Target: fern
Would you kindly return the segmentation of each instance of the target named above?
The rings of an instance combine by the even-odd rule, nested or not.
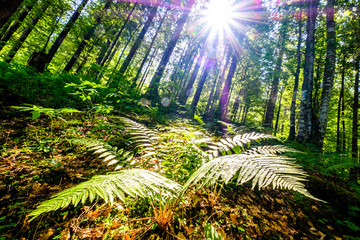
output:
[[[289,158],[281,156],[272,156],[256,155],[250,156],[242,154],[233,154],[235,155],[224,156],[216,158],[200,167],[189,179],[184,185],[183,190],[185,190],[191,185],[199,183],[201,181],[200,187],[213,184],[217,181],[221,179],[226,182],[230,181],[233,177],[237,177],[236,183],[240,185],[252,180],[252,188],[258,187],[259,189],[271,185],[274,189],[278,188],[296,191],[312,199],[319,200],[310,194],[305,188],[304,184],[302,183],[307,175],[301,168],[292,162]]]
[[[223,155],[228,155],[234,153],[240,154],[242,152],[242,148],[247,144],[253,141],[264,139],[274,139],[275,137],[271,135],[256,133],[252,132],[254,133],[244,133],[246,134],[237,135],[232,138],[228,138],[222,139],[221,138],[219,142],[213,142],[212,139],[205,139],[199,141],[195,141],[195,143],[205,143],[208,145],[209,149],[208,154],[210,158],[215,158],[219,156],[219,153]]]
[[[135,146],[136,150],[137,148],[141,149],[141,151],[145,153],[142,157],[144,158],[158,154],[157,153],[156,146],[158,143],[157,141],[160,139],[156,132],[149,129],[143,125],[132,120],[124,117],[115,117],[111,119],[117,121],[118,120],[124,124],[126,129],[132,137],[130,138]]]
[[[113,147],[106,143],[99,141],[88,139],[73,139],[71,141],[72,143],[85,145],[91,152],[92,150],[94,154],[99,154],[98,158],[103,158],[104,163],[106,161],[108,166],[113,165],[118,163],[120,164],[116,166],[115,170],[118,170],[133,159],[133,157],[132,153],[123,149],[119,149],[118,151],[116,147]]]
[[[302,152],[287,146],[283,145],[264,145],[266,146],[261,146],[249,149],[246,150],[242,152],[242,154],[251,155],[257,154],[268,155],[275,155],[285,153],[302,153]]]
[[[28,215],[33,218],[29,219],[31,221],[43,213],[57,210],[68,206],[71,204],[75,206],[80,203],[85,204],[88,198],[91,203],[95,199],[100,197],[106,202],[113,204],[115,197],[119,198],[121,201],[126,202],[125,194],[126,194],[133,198],[138,197],[144,198],[149,197],[154,197],[159,194],[169,196],[180,189],[180,185],[175,182],[156,173],[140,169],[132,169],[130,170],[123,170],[113,174],[96,176],[91,179],[76,186],[65,190],[57,194],[51,199],[44,202],[40,205],[32,212]]]

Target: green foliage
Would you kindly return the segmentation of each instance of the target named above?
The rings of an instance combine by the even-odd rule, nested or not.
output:
[[[46,201],[29,215],[35,218],[45,212],[53,211],[71,204],[85,203],[88,198],[92,201],[99,196],[106,202],[113,203],[115,196],[125,203],[125,193],[133,197],[139,196],[143,197],[156,195],[161,192],[167,196],[180,197],[187,191],[190,186],[201,182],[199,187],[216,184],[220,180],[226,183],[235,178],[237,184],[243,184],[252,180],[252,187],[258,186],[258,189],[270,186],[299,192],[312,199],[319,200],[311,195],[305,188],[303,182],[307,176],[301,168],[292,162],[290,158],[265,154],[259,155],[235,154],[216,158],[204,164],[194,172],[183,186],[170,179],[149,171],[138,169],[123,170],[117,173],[106,175],[97,176],[88,181],[59,193],[53,199]],[[180,152],[184,152],[184,148],[179,151],[163,151],[164,148],[158,147],[160,138],[157,133],[134,121],[123,117],[114,117],[113,121],[121,121],[131,136],[130,140],[136,145],[135,149],[141,149],[140,158],[166,158],[170,160]],[[97,141],[89,141],[82,139],[73,142],[84,144],[106,161],[110,161],[111,165],[117,163],[119,155],[126,163],[130,160],[125,158],[131,155],[127,152]],[[271,136],[262,134],[252,133],[241,136],[237,135],[232,139],[220,140],[221,144],[215,144],[217,151],[227,152],[237,146],[256,140]],[[207,161],[208,157],[198,149],[198,158]],[[289,148],[274,147],[278,152],[289,150]],[[194,147],[194,142],[189,144]],[[270,151],[270,147],[265,150]],[[255,153],[251,151],[247,154]]]
[[[48,73],[37,73],[30,69],[19,65],[14,65],[3,62],[0,62],[0,99],[5,102],[12,105],[16,104],[25,103],[23,102],[39,105],[46,107],[59,108],[69,106],[71,106],[73,103],[69,97],[69,90],[65,88],[65,84],[71,82],[78,82],[80,78],[66,73],[55,75]]]
[[[43,114],[51,118],[58,117],[62,116],[61,115],[77,113],[81,113],[81,111],[75,109],[67,108],[56,109],[50,108],[46,108],[39,106],[27,104],[23,104],[29,106],[12,106],[12,108],[22,111],[31,111],[32,116],[32,120],[34,120],[38,118]]]

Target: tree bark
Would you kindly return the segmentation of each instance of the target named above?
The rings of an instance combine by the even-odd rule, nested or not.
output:
[[[355,79],[354,90],[353,109],[353,113],[352,132],[352,157],[358,159],[358,117],[359,97],[359,63],[360,59],[358,56],[355,62]]]
[[[344,96],[344,90],[345,72],[345,66],[346,60],[345,62],[345,57],[344,55],[343,61],[341,75],[341,86],[338,103],[337,118],[337,135],[336,146],[336,150],[337,152],[341,151],[344,147],[341,146],[341,138],[340,127],[341,117],[344,117],[340,115],[343,114],[344,109],[342,109],[341,110]],[[342,119],[343,121],[345,120],[343,119]]]
[[[167,64],[173,51],[182,31],[185,24],[187,20],[192,7],[194,3],[194,0],[190,0],[186,9],[184,9],[184,12],[178,20],[176,24],[175,32],[173,34],[163,54],[163,56],[151,81],[147,91],[145,94],[151,100],[153,105],[159,103],[160,99],[158,91],[160,81],[165,70]]]
[[[324,140],[327,127],[328,115],[330,107],[331,95],[332,90],[333,86],[335,69],[336,59],[336,36],[335,29],[334,12],[335,14],[334,5],[336,0],[328,0],[327,3],[326,17],[327,31],[327,45],[325,65],[323,83],[323,89],[321,99],[320,111],[319,116],[319,133],[321,134],[316,134],[316,143],[321,150],[323,147]]]
[[[302,89],[302,96],[300,108],[300,117],[298,134],[295,140],[299,142],[309,141],[310,135],[312,131],[312,94],[313,72],[314,63],[315,47],[315,29],[319,0],[310,0],[309,5],[307,9],[307,23],[306,30],[307,34],[306,43],[304,67],[304,73]]]
[[[296,133],[295,128],[295,122],[296,104],[299,81],[299,80],[301,65],[301,53],[302,33],[302,16],[299,21],[299,28],[297,50],[297,66],[295,74],[294,86],[293,91],[291,104],[290,111],[290,130],[288,140],[293,141],[295,140]]]

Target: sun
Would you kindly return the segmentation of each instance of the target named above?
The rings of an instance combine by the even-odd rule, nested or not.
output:
[[[231,0],[210,0],[207,4],[204,13],[204,20],[205,22],[212,31],[216,34],[220,32],[225,31],[230,27],[234,19],[234,14],[233,10],[234,8],[233,4]]]

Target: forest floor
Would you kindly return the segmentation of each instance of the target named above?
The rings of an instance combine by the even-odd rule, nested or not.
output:
[[[120,138],[118,129],[107,121],[105,117],[99,117],[94,120],[78,115],[62,119],[43,116],[32,121],[29,112],[20,112],[1,108],[0,117],[0,239],[151,239],[205,239],[204,230],[210,224],[217,232],[212,239],[221,239],[216,237],[220,235],[222,239],[360,239],[360,229],[353,219],[359,219],[360,211],[359,206],[342,206],[341,199],[333,200],[324,199],[327,203],[317,202],[295,193],[270,189],[252,190],[247,186],[226,185],[223,189],[215,188],[192,189],[184,197],[184,201],[178,206],[170,208],[152,207],[147,200],[130,201],[126,204],[119,201],[112,206],[101,201],[65,208],[52,213],[45,214],[29,223],[27,214],[34,210],[38,204],[59,192],[86,180],[95,175],[105,173],[110,170],[103,162],[80,146],[72,144],[68,139],[86,137],[97,139],[117,141],[115,136]],[[342,187],[347,184],[335,182],[334,178],[327,178],[316,172],[318,178]],[[168,128],[163,126],[165,133]],[[164,218],[159,220],[161,213]]]

